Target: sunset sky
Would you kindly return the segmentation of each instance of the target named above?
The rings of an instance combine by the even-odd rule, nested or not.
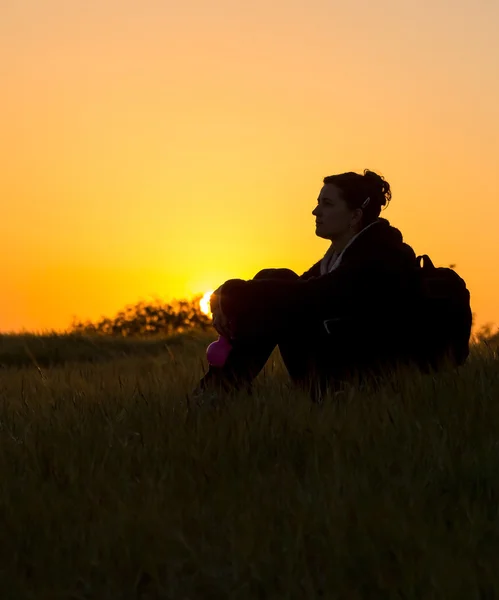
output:
[[[339,2],[332,0],[15,0],[0,7],[0,66],[4,90],[0,98],[0,140],[2,217],[0,221],[0,266],[3,276],[0,315],[0,331],[65,329],[74,315],[84,320],[113,315],[126,305],[150,298],[179,298],[213,289],[231,277],[250,278],[263,267],[289,267],[301,274],[324,254],[329,243],[316,237],[312,212],[324,175],[367,168],[382,173],[392,186],[394,199],[384,214],[418,253],[428,253],[439,266],[454,263],[469,285],[478,323],[499,322],[499,35],[499,3],[495,0],[352,0]]]

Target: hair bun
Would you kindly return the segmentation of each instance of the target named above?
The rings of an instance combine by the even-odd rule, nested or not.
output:
[[[370,170],[366,169],[364,171],[364,177],[369,189],[372,189],[372,197],[375,198],[379,206],[386,206],[390,201],[392,196],[389,183],[380,175]]]

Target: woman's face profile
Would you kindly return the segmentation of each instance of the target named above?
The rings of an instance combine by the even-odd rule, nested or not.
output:
[[[351,211],[342,196],[340,188],[333,184],[329,183],[324,185],[320,192],[317,202],[317,206],[312,213],[316,218],[316,236],[333,241],[342,237],[358,225],[360,219],[358,210]]]

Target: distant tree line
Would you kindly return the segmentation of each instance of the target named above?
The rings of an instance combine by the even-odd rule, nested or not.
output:
[[[140,302],[134,305],[128,305],[121,311],[111,318],[103,318],[96,322],[73,320],[70,328],[73,333],[130,337],[135,336],[146,336],[169,335],[195,329],[207,330],[212,327],[212,319],[202,312],[200,306],[201,294],[189,300],[175,300],[170,303],[165,303],[158,301],[152,303]]]
[[[129,337],[136,336],[170,335],[196,329],[204,331],[212,328],[212,319],[202,312],[200,306],[201,294],[189,300],[175,300],[170,303],[165,303],[158,301],[152,303],[140,302],[134,305],[128,305],[121,311],[111,318],[103,318],[96,322],[73,320],[70,329],[75,333]],[[475,336],[478,342],[484,342],[499,348],[499,329],[492,325],[484,325],[476,331]]]

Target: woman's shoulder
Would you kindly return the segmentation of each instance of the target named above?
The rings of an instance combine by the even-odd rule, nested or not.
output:
[[[371,261],[381,260],[386,261],[392,258],[398,262],[398,258],[402,256],[409,261],[415,260],[416,256],[414,251],[411,246],[406,243],[400,230],[390,224],[388,220],[381,218],[363,231],[347,250],[345,250],[344,262],[357,261],[363,261],[367,259]]]
[[[400,263],[400,259],[407,264],[414,262],[416,258],[416,254],[410,245],[404,242],[403,235],[399,229],[391,225],[387,219],[380,218],[362,232],[345,251],[342,260],[343,265],[347,268],[351,265],[368,262],[373,263],[379,262],[385,264],[392,262]],[[300,276],[299,280],[307,280],[321,276],[321,258],[309,269]]]

